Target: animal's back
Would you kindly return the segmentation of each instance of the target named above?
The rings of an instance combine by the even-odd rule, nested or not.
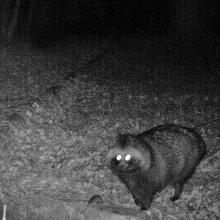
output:
[[[154,150],[156,156],[158,160],[163,161],[163,162],[155,163],[161,165],[166,162],[166,166],[170,173],[168,174],[173,176],[172,182],[181,179],[186,179],[190,177],[193,173],[196,167],[199,163],[201,159],[205,156],[206,152],[206,146],[203,140],[199,134],[193,129],[187,127],[171,124],[167,124],[158,126],[138,135],[138,137],[143,139],[148,143],[150,143]],[[163,167],[160,168],[163,169]]]

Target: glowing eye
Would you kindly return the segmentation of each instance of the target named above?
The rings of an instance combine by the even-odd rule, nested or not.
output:
[[[131,155],[129,154],[128,153],[125,157],[125,161],[127,161],[131,160]]]
[[[121,155],[117,155],[116,160],[119,161],[123,158],[122,157]]]

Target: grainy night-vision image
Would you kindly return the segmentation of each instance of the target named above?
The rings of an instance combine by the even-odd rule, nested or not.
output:
[[[118,1],[88,0],[0,0],[0,219],[6,220],[55,219],[117,219],[141,216],[145,219],[185,219],[220,219],[219,205],[220,115],[220,99],[219,94],[220,72],[220,1],[190,0],[124,0]]]

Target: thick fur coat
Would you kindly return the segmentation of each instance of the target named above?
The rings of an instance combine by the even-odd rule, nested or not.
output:
[[[179,199],[181,193],[184,185],[189,178],[193,175],[197,166],[206,153],[206,146],[201,136],[193,129],[187,127],[171,124],[163,124],[165,125],[160,125],[138,135],[124,134],[118,136],[115,146],[108,152],[107,157],[108,165],[114,174],[118,176],[121,181],[125,184],[132,195],[137,205],[143,210],[150,208],[154,195],[168,185],[172,185],[175,191],[173,196],[170,200],[174,201]]]

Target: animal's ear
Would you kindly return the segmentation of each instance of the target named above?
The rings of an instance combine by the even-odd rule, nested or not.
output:
[[[122,133],[118,128],[115,136],[115,139],[118,144],[120,139],[121,139]]]
[[[120,134],[117,138],[117,143],[121,146],[126,146],[128,144],[129,140],[128,135],[126,134]]]

